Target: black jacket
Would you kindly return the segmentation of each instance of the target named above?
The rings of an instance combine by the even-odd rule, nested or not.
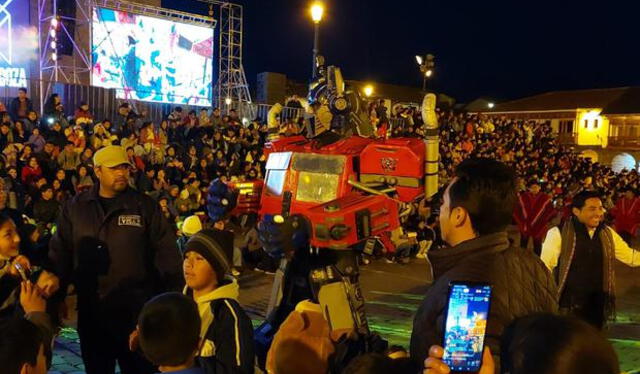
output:
[[[99,185],[97,184],[90,190],[79,194],[65,204],[57,220],[57,230],[50,242],[50,256],[56,273],[60,276],[62,285],[74,282],[78,293],[79,301],[100,299],[120,303],[131,298],[133,305],[154,295],[169,290],[180,290],[182,283],[181,258],[177,249],[175,233],[164,219],[158,204],[149,197],[133,190],[128,189],[117,196],[109,212],[104,212],[98,195]]]
[[[237,301],[239,288],[236,281],[225,280],[217,289],[208,294],[194,299],[198,305],[203,325],[209,324],[202,337],[203,342],[197,357],[197,361],[207,374],[254,374],[254,358],[253,327],[250,319]],[[184,289],[187,295],[192,296],[192,290]]]
[[[9,111],[10,116],[13,121],[17,121],[19,119],[18,114],[18,112],[20,108],[20,103],[19,98],[16,97],[11,101]],[[33,110],[33,106],[32,101],[28,98],[26,98],[26,114]]]
[[[452,248],[445,248],[429,252],[429,259],[433,268],[434,282],[430,287],[414,319],[410,349],[410,356],[422,363],[427,356],[429,347],[434,344],[443,345],[443,332],[449,285],[450,281],[464,281],[487,282],[493,286],[487,329],[486,342],[490,347],[495,358],[500,356],[500,339],[504,328],[517,318],[538,312],[557,312],[558,307],[555,296],[557,292],[554,279],[542,261],[531,252],[510,246],[506,231],[466,241]]]

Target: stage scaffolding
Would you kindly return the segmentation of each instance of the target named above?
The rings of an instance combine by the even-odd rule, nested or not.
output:
[[[158,18],[213,28],[214,36],[218,38],[218,72],[213,76],[217,77],[213,91],[213,103],[225,111],[234,108],[247,117],[253,118],[256,111],[252,102],[242,62],[243,34],[243,6],[231,2],[212,0],[196,0],[210,5],[210,16],[204,16],[132,2],[115,0],[67,0],[75,3],[75,18],[58,14],[59,0],[37,0],[38,29],[39,37],[39,73],[41,102],[53,92],[53,85],[57,83],[81,85],[90,85],[91,63],[92,8],[97,7],[108,8]],[[56,40],[54,36],[65,32],[72,44],[73,56],[63,56],[56,54],[52,44]],[[72,36],[64,21],[75,22],[75,31]],[[217,14],[220,21],[220,28],[215,32]],[[57,30],[52,34],[52,28]]]

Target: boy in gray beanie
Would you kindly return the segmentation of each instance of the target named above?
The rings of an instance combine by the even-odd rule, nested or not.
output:
[[[186,244],[183,265],[183,271],[186,284],[184,294],[190,296],[197,303],[201,321],[200,336],[203,342],[198,355],[199,364],[209,373],[241,373],[252,374],[254,370],[253,328],[251,321],[237,301],[239,288],[236,279],[229,276],[233,249],[233,235],[225,230],[207,229],[194,234]]]

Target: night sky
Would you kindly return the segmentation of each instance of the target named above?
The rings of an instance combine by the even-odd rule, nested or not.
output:
[[[421,74],[415,61],[415,54],[433,53],[436,57],[436,69],[429,86],[464,102],[483,96],[500,100],[516,98],[550,90],[610,87],[640,85],[640,2],[632,1],[621,2],[602,1],[598,3],[557,1],[479,1],[325,0],[327,10],[321,26],[321,51],[328,63],[340,66],[346,78],[417,86],[421,86]],[[280,72],[303,82],[310,76],[313,27],[308,12],[310,1],[290,0],[243,0],[235,2],[244,5],[244,64],[250,86],[255,83],[256,74],[263,71]],[[163,0],[163,6],[206,14],[207,6],[188,0]]]

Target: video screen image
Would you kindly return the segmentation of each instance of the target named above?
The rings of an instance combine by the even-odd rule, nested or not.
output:
[[[458,284],[454,284],[451,289],[445,329],[445,350],[443,358],[444,362],[454,371],[471,371],[478,370],[481,365],[485,334],[490,302],[491,290],[490,286],[470,286]]]
[[[15,88],[26,87],[30,72],[29,67],[38,57],[38,29],[30,24],[30,4],[28,0],[0,0],[0,87],[11,87]],[[3,96],[13,96],[17,95],[17,90],[3,90]]]
[[[117,97],[124,99],[207,106],[211,105],[212,93],[213,28],[181,23],[103,8],[93,8],[92,40],[92,85],[117,89]]]

